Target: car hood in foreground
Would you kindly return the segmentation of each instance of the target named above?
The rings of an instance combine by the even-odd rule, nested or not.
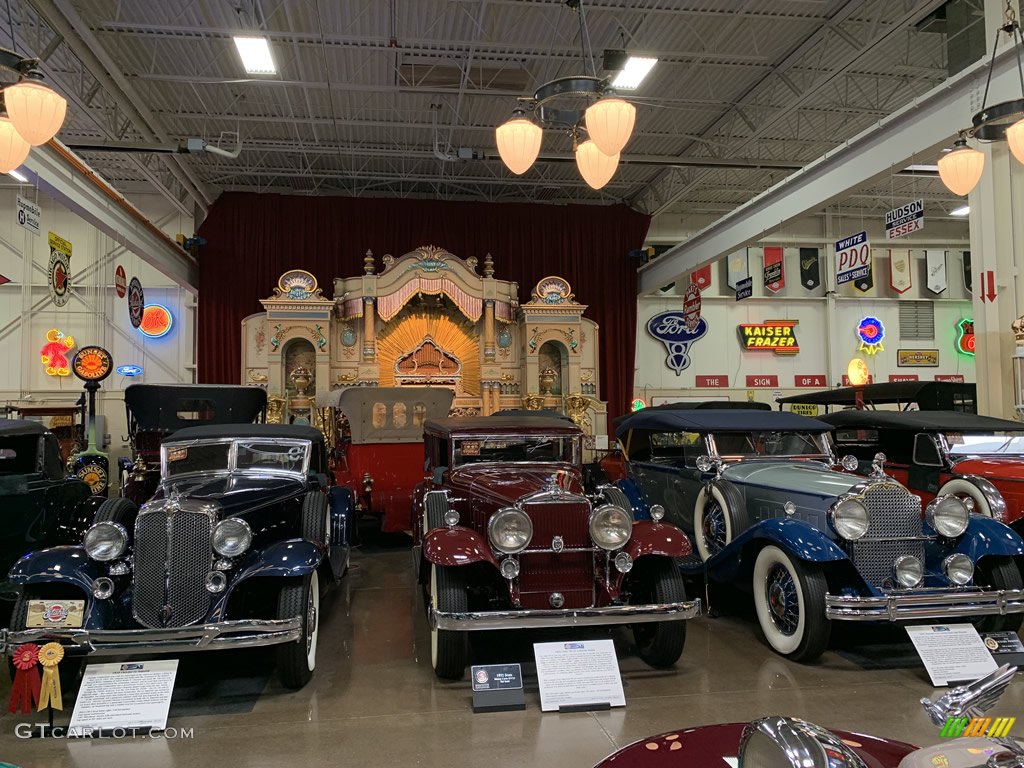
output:
[[[743,462],[728,466],[722,471],[723,478],[740,485],[755,486],[783,491],[820,496],[838,496],[847,492],[855,485],[863,481],[862,477],[825,469],[823,464],[817,462],[793,460],[783,461],[768,461],[758,460]]]
[[[292,477],[245,474],[194,476],[162,482],[154,500],[165,498],[175,493],[189,499],[217,502],[225,515],[236,514],[245,510],[276,503],[303,493],[307,487],[305,481]]]
[[[974,475],[987,478],[1024,481],[1024,457],[1009,457],[1005,458],[969,458],[955,463],[954,472],[959,475]]]
[[[468,465],[457,469],[450,475],[453,485],[464,488],[475,496],[490,499],[498,503],[513,503],[523,496],[543,490],[550,486],[550,479],[557,474],[562,479],[559,487],[568,492],[580,495],[584,494],[581,471],[572,465],[560,463],[512,464],[494,464]]]

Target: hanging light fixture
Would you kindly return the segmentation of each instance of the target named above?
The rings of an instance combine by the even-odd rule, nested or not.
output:
[[[633,130],[636,114],[636,107],[621,98],[607,95],[588,107],[585,112],[585,123],[588,135],[600,151],[610,156],[619,154],[628,142]]]
[[[996,30],[982,103],[982,109],[972,117],[972,128],[961,131],[952,150],[938,160],[939,175],[944,185],[955,194],[963,196],[973,190],[983,175],[985,155],[967,145],[967,136],[982,142],[1006,141],[1012,154],[1019,162],[1024,163],[1024,66],[1021,51],[1024,46],[1024,38],[1011,3],[1007,0],[1004,12],[1004,24]],[[990,105],[987,101],[1001,32],[1008,35],[1014,47],[1021,86],[1021,98]]]
[[[8,114],[16,129],[30,145],[37,146],[47,143],[57,133],[63,123],[66,113],[67,101],[43,82],[37,70],[31,70],[21,81],[4,89],[3,94]]]
[[[497,147],[501,158],[510,171],[518,175],[525,173],[534,163],[539,153],[543,132],[540,126],[527,118],[522,108],[514,110],[512,118],[495,129]]]
[[[28,156],[31,146],[18,132],[9,117],[0,115],[0,173],[8,173],[21,165]]]
[[[602,188],[611,180],[618,166],[620,155],[616,153],[610,156],[605,154],[600,150],[591,138],[578,144],[575,149],[576,163],[582,177],[591,188],[598,190]]]

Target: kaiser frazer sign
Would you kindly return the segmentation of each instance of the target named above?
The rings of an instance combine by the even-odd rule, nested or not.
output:
[[[836,282],[840,285],[867,277],[870,272],[870,260],[871,250],[866,230],[851,236],[835,242],[836,264]]]
[[[708,329],[707,321],[702,317],[697,317],[691,328],[687,322],[687,318],[683,312],[677,310],[660,313],[652,317],[647,324],[647,330],[650,335],[664,344],[667,350],[666,365],[678,375],[691,364],[688,354],[690,345],[704,336]]]
[[[885,219],[886,239],[896,239],[924,229],[924,216],[923,199],[918,199],[886,213]]]

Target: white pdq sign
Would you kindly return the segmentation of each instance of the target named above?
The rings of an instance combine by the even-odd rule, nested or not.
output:
[[[924,214],[923,199],[918,199],[886,213],[885,219],[886,239],[896,239],[924,229]]]
[[[18,195],[16,199],[16,215],[18,225],[30,231],[34,235],[39,236],[41,232],[41,216],[42,212],[41,207],[30,201]]]
[[[866,230],[835,242],[836,264],[836,283],[840,285],[868,276],[870,270],[870,258],[871,250]]]

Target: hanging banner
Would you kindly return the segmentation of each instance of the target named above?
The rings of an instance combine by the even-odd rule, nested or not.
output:
[[[890,287],[898,293],[902,294],[912,287],[912,279],[910,251],[901,249],[894,249],[889,251],[890,257]]]
[[[812,291],[820,286],[819,248],[801,247],[799,251],[801,282],[802,286],[806,289]]]
[[[733,253],[727,257],[727,286],[736,291],[738,283],[749,275],[748,260],[748,256],[747,249],[742,249]]]
[[[836,284],[840,285],[863,280],[869,276],[871,267],[870,244],[865,230],[853,235],[836,241],[834,245],[836,260]]]
[[[737,282],[735,297],[736,302],[752,297],[752,288],[753,278],[749,276]]]
[[[767,247],[763,249],[763,261],[764,285],[767,290],[776,293],[783,288],[785,284],[784,261],[784,252],[782,247]]]
[[[712,273],[711,272],[711,264],[708,264],[691,273],[690,278],[691,283],[697,286],[701,292],[711,286]]]
[[[933,293],[940,294],[944,292],[948,286],[946,270],[946,254],[944,250],[938,250],[928,249],[926,255],[927,289]]]
[[[968,293],[973,293],[971,266],[971,251],[962,251],[962,268],[965,287]]]
[[[887,240],[896,239],[924,229],[924,212],[923,199],[918,199],[898,208],[888,211],[885,216],[885,231]]]
[[[41,207],[29,200],[17,194],[16,199],[16,220],[18,225],[26,229],[34,235],[38,237],[41,233],[41,218],[42,212]]]
[[[47,270],[48,287],[52,301],[58,308],[66,305],[70,298],[70,260],[72,253],[72,243],[49,231],[48,236],[48,242],[50,249],[50,257]]]

